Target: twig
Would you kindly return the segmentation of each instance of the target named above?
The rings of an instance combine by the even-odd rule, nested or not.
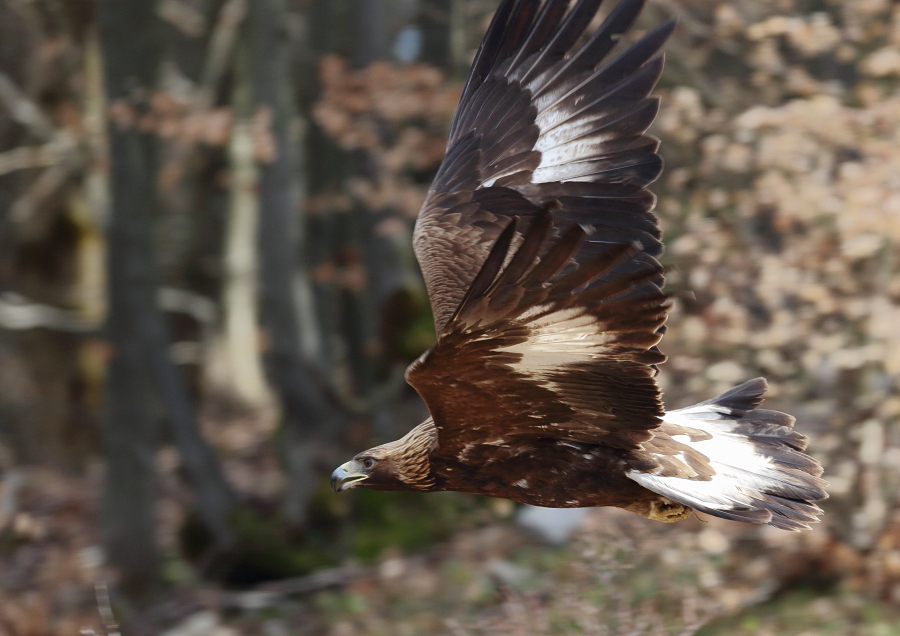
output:
[[[177,590],[166,600],[146,610],[129,621],[130,630],[139,633],[156,633],[153,629],[157,623],[163,622],[170,623],[176,622],[203,608],[214,610],[258,610],[276,605],[287,596],[309,594],[328,588],[337,587],[374,574],[374,569],[351,565],[317,571],[309,575],[262,584],[251,590],[236,592],[223,591],[206,588],[194,588]]]
[[[210,41],[200,86],[192,110],[195,113],[207,110],[212,106],[216,87],[224,74],[239,34],[239,28],[246,15],[247,9],[247,0],[229,0],[221,7]]]
[[[196,38],[202,37],[208,26],[206,18],[202,12],[180,0],[162,0],[159,4],[157,10],[158,15],[186,36]]]
[[[8,471],[4,477],[3,482],[3,490],[0,496],[0,530],[5,529],[12,520],[15,515],[18,508],[18,494],[25,481],[25,476],[21,470],[12,469]]]
[[[687,9],[677,0],[654,0],[654,4],[660,6],[668,13],[678,19],[679,24],[683,26],[688,32],[692,36],[708,38],[712,35],[712,27],[694,17],[691,12]]]
[[[35,168],[44,168],[59,162],[60,154],[57,145],[52,142],[38,146],[23,146],[4,152],[0,153],[0,176],[19,170]]]
[[[287,596],[308,594],[328,588],[341,586],[353,580],[361,578],[372,573],[371,568],[362,568],[358,566],[347,566],[322,570],[306,576],[282,580],[261,585],[254,590],[243,592],[223,592],[219,597],[219,604],[220,608],[240,609],[245,610],[256,610],[275,605],[280,602],[283,597]]]
[[[13,119],[27,128],[35,136],[47,142],[51,141],[55,135],[55,127],[52,123],[31,100],[26,97],[7,74],[0,72],[0,103],[4,104],[9,111]]]
[[[10,207],[10,216],[19,228],[20,233],[32,236],[40,232],[41,219],[39,213],[43,205],[66,184],[69,178],[87,163],[87,156],[84,149],[72,135],[64,131],[60,131],[54,137],[53,141],[37,148],[38,152],[36,157],[33,152],[23,152],[21,156],[32,154],[32,158],[46,162],[47,168],[32,182],[27,190]],[[9,155],[26,149],[16,149],[3,154]],[[0,175],[4,172],[0,165]]]
[[[213,301],[197,293],[170,287],[162,287],[157,290],[157,306],[164,311],[185,314],[196,320],[200,328],[200,341],[173,342],[170,346],[170,353],[176,364],[201,364],[206,350],[213,338],[218,316],[217,306]]]
[[[70,167],[60,163],[56,163],[45,170],[41,174],[30,186],[12,205],[10,209],[10,215],[14,222],[21,227],[29,224],[30,229],[26,233],[32,235],[37,233],[35,223],[38,218],[38,212],[43,204],[51,198],[65,184],[71,173]]]
[[[100,324],[84,320],[76,312],[65,310],[45,304],[31,302],[28,298],[14,292],[2,292],[0,296],[0,328],[11,330],[22,330],[42,327],[67,332],[92,332],[100,329]],[[168,287],[161,287],[157,294],[157,306],[164,311],[184,313],[194,318],[201,326],[204,342],[210,335],[217,319],[217,311],[214,303],[201,295]]]
[[[98,612],[102,620],[104,636],[121,636],[111,605],[108,586],[105,581],[98,581],[94,587]],[[84,636],[99,636],[93,629],[83,629],[79,631]]]
[[[160,287],[157,292],[157,304],[163,311],[182,313],[189,315],[202,325],[211,327],[216,323],[218,315],[216,303],[205,296],[192,292],[171,287]]]
[[[120,636],[117,623],[111,605],[108,586],[105,581],[99,582],[95,585],[95,593],[99,612],[102,619],[105,633],[109,636]]]
[[[86,322],[73,312],[64,310],[44,304],[30,302],[27,298],[12,292],[0,293],[0,328],[11,330],[22,330],[42,327],[66,332],[83,333],[97,331],[101,325]]]
[[[298,594],[305,594],[327,588],[345,584],[350,581],[368,576],[375,571],[371,568],[365,568],[355,565],[343,566],[320,570],[309,575],[261,584],[258,590],[282,596]]]

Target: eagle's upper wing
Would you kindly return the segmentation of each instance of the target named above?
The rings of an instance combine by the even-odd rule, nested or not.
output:
[[[557,239],[550,239],[552,219],[549,210],[537,213],[517,250],[509,250],[517,230],[515,219],[503,230],[465,296],[441,333],[436,344],[407,370],[407,380],[423,397],[437,425],[440,453],[474,465],[517,453],[547,439],[598,444],[637,451],[659,424],[663,411],[652,365],[664,359],[655,348],[666,316],[667,298],[655,285],[641,284],[660,276],[659,265],[639,264],[634,272],[635,245],[611,245],[575,269],[570,261],[591,234],[590,229],[574,224]]]
[[[657,225],[651,210],[655,198],[645,188],[661,171],[657,140],[644,134],[657,113],[658,99],[648,96],[661,72],[663,61],[657,53],[674,26],[669,21],[610,59],[606,58],[641,10],[645,0],[622,0],[598,29],[579,45],[584,32],[599,7],[600,0],[578,0],[568,12],[569,0],[503,0],[477,54],[452,123],[446,156],[419,215],[414,236],[415,253],[422,267],[438,331],[445,326],[482,265],[491,246],[511,218],[519,218],[517,241],[539,209],[553,199],[561,204],[552,214],[553,235],[574,223],[590,224],[595,230],[571,258],[583,264],[602,251],[607,243],[640,243],[643,252],[631,259],[631,271],[643,264],[653,265],[661,250]],[[660,277],[646,283],[658,286]],[[603,275],[594,284],[605,282]]]

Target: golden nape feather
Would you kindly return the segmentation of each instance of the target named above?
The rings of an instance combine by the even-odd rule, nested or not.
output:
[[[622,39],[643,8],[643,0],[621,0],[592,34],[583,33],[599,9],[600,0],[505,0],[499,7],[478,52],[451,125],[447,154],[415,224],[414,247],[426,281],[438,336],[435,345],[408,368],[407,379],[423,398],[432,416],[400,440],[366,450],[333,472],[335,491],[358,487],[386,490],[461,491],[552,507],[617,506],[663,522],[684,519],[693,509],[724,518],[794,530],[806,528],[822,513],[813,502],[827,497],[820,464],[804,453],[807,438],[794,431],[792,416],[758,408],[767,387],[763,378],[754,379],[717,397],[685,409],[666,411],[654,375],[665,357],[659,350],[669,304],[658,259],[662,248],[649,185],[662,171],[657,139],[645,134],[659,107],[651,93],[663,67],[661,48],[675,26],[669,20],[628,46]]]

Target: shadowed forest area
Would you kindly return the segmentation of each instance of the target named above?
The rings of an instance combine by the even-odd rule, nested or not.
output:
[[[431,314],[411,244],[413,222],[443,155],[447,130],[469,65],[497,3],[490,0],[0,0],[0,635],[405,635],[900,635],[900,6],[890,0],[649,0],[635,35],[674,15],[680,21],[666,49],[661,112],[653,127],[667,168],[653,188],[666,243],[667,289],[675,295],[659,378],[669,407],[683,407],[762,374],[771,386],[767,407],[792,413],[831,485],[822,524],[800,534],[699,516],[667,526],[615,509],[591,510],[568,540],[551,546],[520,525],[517,504],[454,494],[332,493],[329,472],[362,448],[398,438],[427,415],[402,373],[434,340]]]

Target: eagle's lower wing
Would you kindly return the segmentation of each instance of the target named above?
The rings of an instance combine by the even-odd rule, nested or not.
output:
[[[605,249],[606,244],[640,242],[644,253],[633,262],[653,264],[661,249],[657,224],[651,210],[656,199],[644,187],[657,178],[661,169],[657,140],[644,134],[657,113],[658,99],[648,96],[661,73],[663,61],[659,49],[673,28],[673,22],[663,24],[611,59],[606,59],[641,10],[645,0],[622,0],[598,29],[579,46],[583,33],[597,11],[601,0],[580,0],[568,11],[569,0],[503,0],[477,54],[451,126],[447,153],[420,213],[414,236],[414,248],[425,278],[437,328],[442,329],[458,305],[493,244],[511,218],[519,218],[518,232],[525,231],[536,210],[552,199],[562,204],[553,214],[553,233],[574,223],[591,224],[595,230],[572,258],[583,264]]]
[[[547,440],[594,443],[624,449],[637,449],[652,436],[650,431],[659,425],[663,410],[652,366],[665,358],[655,349],[666,316],[667,298],[655,285],[642,285],[660,275],[659,266],[634,261],[640,254],[634,245],[614,245],[575,269],[570,263],[590,234],[590,229],[574,224],[558,239],[549,239],[553,219],[549,210],[538,212],[517,249],[510,249],[517,230],[515,219],[502,232],[460,304],[438,337],[437,343],[407,370],[407,380],[423,397],[437,425],[440,453],[474,465],[515,453]],[[593,285],[600,276],[606,281]]]

